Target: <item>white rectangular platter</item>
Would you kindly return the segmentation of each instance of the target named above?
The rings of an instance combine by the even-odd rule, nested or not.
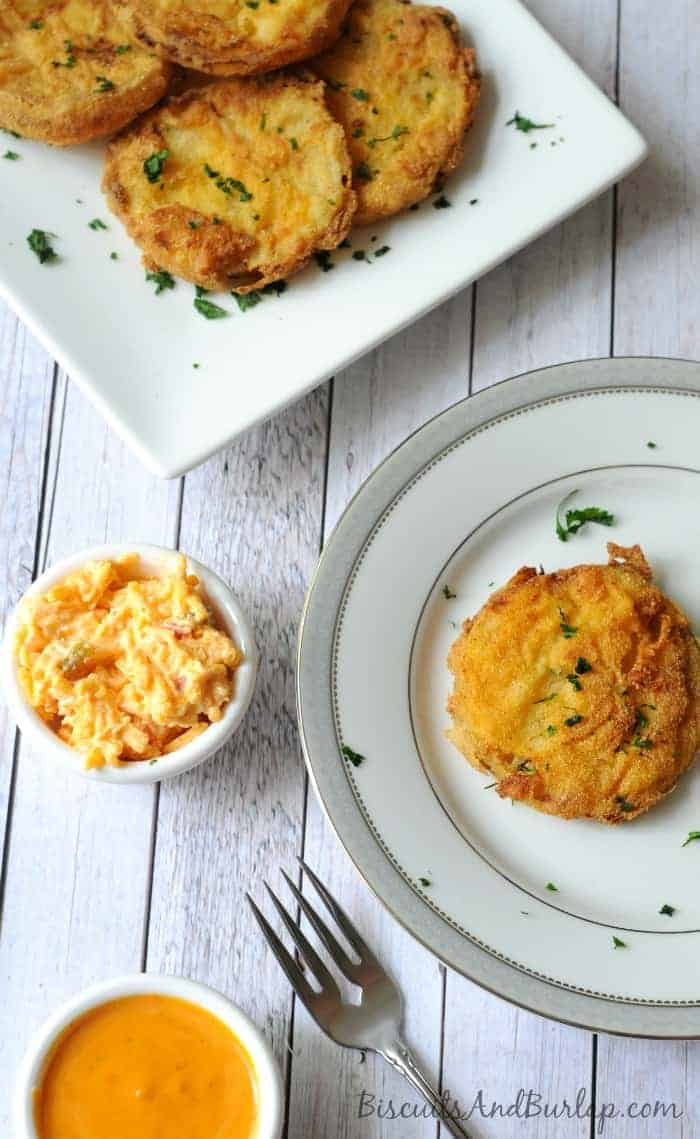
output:
[[[198,464],[245,429],[291,401],[461,289],[613,184],[644,158],[647,146],[638,132],[516,0],[454,0],[465,40],[476,48],[483,77],[482,105],[468,143],[465,163],[444,189],[451,208],[435,209],[430,198],[419,210],[351,234],[352,249],[335,252],[332,273],[313,265],[292,280],[286,292],[242,313],[231,296],[213,297],[231,316],[208,322],[193,308],[194,288],[183,282],[157,297],[145,278],[138,251],[107,209],[99,189],[103,147],[98,144],[62,151],[21,140],[6,140],[21,159],[0,162],[0,291],[47,349],[96,404],[112,426],[157,474],[171,478]],[[34,227],[52,232],[59,260],[41,265],[25,242]],[[516,111],[552,128],[525,133],[506,125]],[[382,259],[372,259],[371,250],[389,245]],[[90,229],[88,222],[99,217],[108,229]],[[352,259],[358,248],[367,250],[368,261]]]

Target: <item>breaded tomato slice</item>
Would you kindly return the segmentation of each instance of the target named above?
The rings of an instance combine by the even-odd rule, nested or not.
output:
[[[465,131],[472,125],[481,90],[473,52],[462,47],[456,18],[445,9],[392,0],[356,0],[341,38],[331,49],[310,64],[328,84],[330,109],[346,130],[353,164],[353,181],[358,197],[357,224],[367,223],[394,214],[426,197],[440,179],[455,169],[463,157]]]
[[[355,207],[349,157],[342,130],[326,108],[323,84],[309,76],[276,75],[222,81],[172,98],[110,143],[102,183],[109,205],[144,252],[144,262],[148,268],[163,268],[208,289],[233,289],[241,294],[287,276],[302,268],[316,250],[334,249],[348,233]]]
[[[623,548],[609,543],[609,565],[582,565],[548,574],[525,567],[491,597],[473,619],[467,621],[447,660],[455,682],[447,707],[453,722],[447,736],[475,768],[494,774],[499,794],[567,819],[585,817],[608,823],[628,821],[645,811],[674,789],[681,774],[691,765],[700,744],[700,649],[684,614],[651,580],[651,572],[640,547]]]
[[[123,0],[132,15],[136,34],[142,42],[166,57],[184,66],[218,76],[244,75],[265,72],[309,58],[328,47],[338,36],[351,0]]]
[[[172,67],[135,43],[122,10],[109,0],[2,0],[0,7],[0,126],[24,136],[60,146],[82,143],[117,130],[158,101],[166,93]]]

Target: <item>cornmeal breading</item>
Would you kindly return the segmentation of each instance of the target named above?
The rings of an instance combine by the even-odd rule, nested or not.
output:
[[[437,181],[455,169],[463,158],[465,132],[474,118],[481,90],[473,52],[462,47],[456,18],[446,9],[412,4],[398,0],[359,0],[351,9],[344,34],[332,48],[309,65],[329,84],[329,106],[345,129],[352,158],[354,186],[358,196],[357,224],[367,223],[396,213],[422,199],[432,191]]]
[[[610,824],[632,819],[651,807],[674,788],[681,774],[692,764],[700,742],[700,650],[684,614],[651,581],[651,572],[639,546],[625,548],[609,543],[609,565],[582,565],[548,574],[525,567],[491,597],[475,617],[466,622],[447,659],[455,684],[447,706],[453,722],[447,736],[475,768],[495,775],[499,794],[564,818],[589,817]]]
[[[218,76],[244,75],[265,72],[305,59],[325,49],[336,39],[351,0],[123,0],[132,15],[136,34],[142,42],[166,57],[184,66]]]
[[[77,144],[113,132],[158,101],[167,90],[172,67],[135,43],[122,11],[108,0],[5,0],[0,6],[0,126],[28,137],[59,146]]]
[[[303,267],[316,250],[334,249],[348,233],[355,207],[348,152],[341,127],[332,118],[326,106],[323,84],[312,77],[279,73],[271,76],[222,81],[171,99],[113,141],[108,148],[103,185],[110,206],[143,251],[148,268],[163,268],[208,289],[227,288],[244,293],[289,275]]]

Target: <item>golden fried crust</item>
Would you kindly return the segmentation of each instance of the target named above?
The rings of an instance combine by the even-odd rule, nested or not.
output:
[[[109,0],[2,0],[0,7],[0,126],[25,136],[59,146],[77,144],[116,131],[158,101],[166,93],[172,67],[135,43],[122,11]]]
[[[144,263],[151,268],[164,268],[207,289],[232,288],[241,294],[294,273],[305,265],[315,250],[334,249],[348,233],[355,207],[349,158],[342,130],[326,109],[323,84],[311,77],[278,73],[272,76],[221,81],[169,100],[109,144],[102,186],[109,204],[144,252]],[[167,152],[159,178],[151,182],[143,169],[146,159]]]
[[[168,58],[184,66],[219,76],[245,75],[269,71],[307,58],[327,48],[338,36],[351,0],[123,0],[133,19],[135,33],[142,42]]]
[[[448,662],[455,684],[447,705],[454,724],[447,735],[473,766],[496,776],[498,793],[563,818],[590,817],[609,824],[629,820],[647,810],[674,788],[679,777],[691,764],[700,743],[700,650],[683,613],[651,582],[651,573],[640,547],[623,548],[610,543],[608,565],[583,565],[547,575],[525,566],[468,621],[450,651]]]
[[[309,65],[330,85],[329,106],[346,131],[354,171],[354,186],[358,196],[357,224],[364,224],[396,213],[428,196],[439,179],[455,169],[463,157],[465,131],[472,125],[479,99],[480,85],[473,51],[462,48],[456,18],[445,9],[405,3],[400,0],[357,0],[350,12],[347,26],[339,42]]]

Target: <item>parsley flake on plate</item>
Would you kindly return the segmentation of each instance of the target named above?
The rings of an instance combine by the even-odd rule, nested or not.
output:
[[[263,298],[258,291],[253,291],[245,295],[233,294],[235,300],[240,311],[245,312],[253,308],[259,304]]]
[[[348,745],[343,745],[341,748],[341,752],[346,759],[356,768],[360,766],[365,760],[365,756],[355,751]]]
[[[700,840],[700,831],[689,831],[688,836],[682,845],[682,847],[685,847],[691,843]]]
[[[425,877],[419,877],[418,880],[419,884],[424,888],[428,888],[432,885],[432,881]]]
[[[433,205],[434,209],[444,209],[449,208],[453,205],[446,197],[443,193],[439,197],[434,200]]]
[[[152,282],[155,286],[155,296],[166,290],[175,288],[175,281],[172,275],[167,271],[162,269],[155,271],[146,271],[145,278],[147,282]]]
[[[628,948],[627,943],[622,940],[613,934],[612,942],[613,940],[613,945],[614,949],[624,948]]]
[[[57,260],[57,255],[51,244],[49,238],[57,236],[46,231],[34,228],[30,233],[26,239],[30,249],[35,253],[41,264]]]
[[[208,320],[220,319],[229,316],[228,312],[220,306],[202,296],[196,296],[193,303],[197,312]]]
[[[16,161],[20,159],[20,155],[18,153],[8,149],[4,154],[2,158],[12,161]]]
[[[558,888],[554,883],[550,882],[549,881],[546,885],[546,889],[551,892],[558,892]]]
[[[330,252],[326,250],[317,250],[314,254],[314,259],[321,270],[325,273],[329,272],[335,268],[331,258]]]
[[[577,509],[566,509],[562,518],[562,509],[565,505],[579,491],[573,490],[562,499],[557,508],[555,520],[555,531],[559,539],[564,542],[577,533],[585,525],[590,522],[610,527],[614,522],[614,516],[608,511],[602,508],[593,506]]]
[[[99,218],[95,218],[88,222],[88,226],[92,231],[107,230],[108,226]]]
[[[554,127],[554,123],[537,123],[516,111],[511,119],[506,122],[507,127],[513,125],[515,129],[523,133],[529,133],[534,130],[550,129]]]
[[[667,904],[663,904],[659,911],[660,915],[671,917],[675,914],[676,910],[674,906]]]
[[[445,599],[448,600],[456,598],[456,593],[451,590],[449,586],[445,584],[442,589],[442,593]]]

